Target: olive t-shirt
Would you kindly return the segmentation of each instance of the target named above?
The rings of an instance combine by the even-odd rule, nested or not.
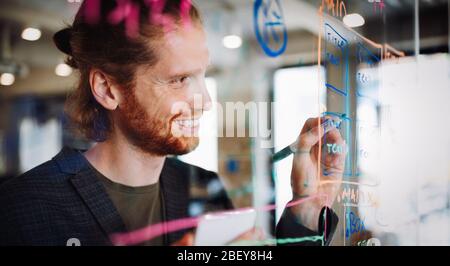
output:
[[[112,181],[94,169],[98,177],[104,186],[108,194],[122,219],[127,230],[131,231],[145,227],[149,225],[159,223],[164,220],[164,211],[163,200],[159,182],[151,185],[140,187],[132,187],[117,183]],[[164,240],[162,235],[160,236],[140,244],[140,245],[151,246],[159,246],[164,245]]]

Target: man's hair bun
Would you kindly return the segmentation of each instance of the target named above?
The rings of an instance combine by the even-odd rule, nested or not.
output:
[[[61,30],[54,34],[53,39],[54,42],[57,48],[62,52],[70,56],[72,56],[72,51],[70,42],[71,36],[71,30],[70,28],[66,28],[62,30]]]

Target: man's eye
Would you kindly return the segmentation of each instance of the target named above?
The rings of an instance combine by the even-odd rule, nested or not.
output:
[[[185,76],[183,77],[177,78],[171,81],[171,83],[176,85],[178,84],[182,84],[187,82],[189,78],[190,77]]]

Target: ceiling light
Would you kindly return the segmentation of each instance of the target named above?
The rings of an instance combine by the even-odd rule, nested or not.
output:
[[[66,77],[71,75],[72,73],[72,68],[68,65],[64,63],[60,63],[62,64],[58,64],[55,69],[55,74],[62,77]]]
[[[360,14],[354,13],[353,14],[349,14],[345,16],[344,16],[343,20],[344,24],[351,28],[358,27],[359,27],[365,24],[365,20],[364,19]]]
[[[12,85],[15,81],[15,76],[13,74],[9,73],[3,73],[0,77],[0,84],[4,86],[8,86]]]
[[[34,41],[38,40],[41,36],[41,32],[39,29],[35,28],[33,28],[29,27],[29,28],[24,29],[21,36],[22,36],[23,39],[30,41]]]
[[[242,44],[242,40],[240,36],[236,35],[228,35],[223,38],[223,43],[224,47],[228,48],[229,49],[235,49],[239,48]]]

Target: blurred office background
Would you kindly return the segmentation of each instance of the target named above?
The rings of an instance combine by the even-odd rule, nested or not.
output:
[[[201,144],[197,150],[181,159],[218,172],[222,183],[236,207],[259,206],[275,202],[278,208],[272,217],[278,217],[285,203],[290,199],[289,178],[292,158],[271,167],[269,155],[294,141],[307,118],[319,115],[333,104],[334,95],[318,85],[324,75],[331,79],[325,67],[317,68],[318,37],[324,33],[317,15],[320,0],[281,0],[288,39],[286,51],[277,57],[266,56],[255,35],[253,0],[195,0],[196,4],[203,13],[210,46],[212,67],[207,76],[207,85],[213,99],[225,106],[225,102],[275,102],[270,114],[248,112],[248,116],[235,118],[235,128],[243,127],[248,131],[264,125],[273,130],[272,136],[217,137],[210,133],[224,130],[224,122],[215,108],[202,119]],[[0,181],[24,172],[52,158],[64,145],[86,150],[91,144],[78,139],[68,130],[63,110],[66,97],[76,84],[77,74],[64,64],[65,56],[54,47],[51,35],[72,21],[80,3],[74,0],[0,0]],[[413,113],[396,112],[395,108],[388,109],[391,124],[389,136],[400,138],[407,133],[399,130],[406,127],[412,130],[420,125],[432,132],[449,132],[449,121],[445,108],[448,86],[449,20],[450,3],[445,0],[385,0],[382,8],[367,0],[346,0],[345,4],[347,13],[357,13],[364,18],[364,24],[353,30],[378,43],[387,43],[406,56],[382,71],[386,87],[401,88],[394,95],[380,89],[387,106],[396,107],[399,102],[417,103],[414,108],[409,105],[400,110],[417,110]],[[389,186],[378,189],[381,198],[388,202],[393,199],[388,189],[400,190],[412,180],[410,171],[438,181],[439,186],[421,183],[416,177],[413,192],[405,193],[405,202],[414,205],[415,213],[409,220],[403,215],[406,233],[398,234],[398,226],[383,230],[382,244],[450,244],[449,212],[450,148],[448,138],[441,134],[431,134],[435,149],[429,149],[421,143],[430,136],[424,131],[426,135],[414,134],[421,139],[410,138],[406,144],[396,139],[383,140],[383,131],[375,146],[397,147],[405,149],[388,160],[376,179]],[[193,192],[201,198],[221,189],[222,185],[212,182],[201,189],[193,188]],[[423,155],[395,165],[388,165],[393,160],[400,160],[412,145],[416,152]],[[440,225],[440,235],[429,228],[419,229],[421,221],[429,219]],[[433,207],[418,211],[418,202],[427,202],[427,194],[431,199]],[[419,85],[411,79],[411,72],[424,77]],[[202,213],[202,204],[196,204],[191,211],[192,215]],[[423,197],[419,188],[423,185],[430,191]],[[426,216],[436,210],[447,210],[435,216]],[[339,234],[345,235],[345,220],[343,220]],[[410,117],[408,121],[397,119],[395,115]],[[345,244],[345,236],[335,244]],[[393,219],[387,219],[382,223],[393,223]],[[420,161],[412,171],[415,159]],[[379,104],[368,109],[378,110]],[[269,142],[274,147],[264,147]],[[388,209],[385,214],[393,216]],[[439,167],[427,164],[438,163]],[[407,91],[414,86],[417,90]]]

